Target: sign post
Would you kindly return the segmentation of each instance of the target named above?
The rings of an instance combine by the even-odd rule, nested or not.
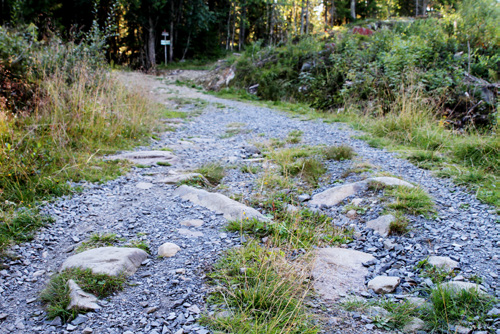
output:
[[[167,46],[170,45],[170,40],[167,40],[167,38],[169,35],[169,33],[164,30],[162,33],[162,35],[164,38],[165,39],[161,40],[161,45],[165,46],[164,47],[165,59],[165,65],[167,65]]]

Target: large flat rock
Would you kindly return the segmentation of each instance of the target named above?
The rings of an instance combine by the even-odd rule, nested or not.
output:
[[[381,183],[388,186],[405,186],[411,188],[415,186],[407,182],[397,178],[393,177],[373,177],[361,181],[333,187],[324,191],[313,196],[309,204],[317,206],[333,206],[338,204],[348,197],[359,193],[366,190],[370,181],[380,182]]]
[[[197,173],[178,173],[180,174],[175,173],[167,176],[164,178],[158,180],[157,182],[160,183],[172,184],[176,184],[180,182],[189,180],[197,178],[199,178],[203,180],[208,184],[209,183],[201,174]]]
[[[174,195],[178,196],[185,200],[188,200],[197,205],[199,205],[208,209],[222,214],[228,220],[239,220],[247,218],[255,218],[262,221],[269,220],[256,210],[231,199],[221,194],[208,192],[202,189],[191,187],[186,185],[182,185],[174,191]]]
[[[159,162],[164,163],[168,163],[172,165],[177,163],[181,160],[171,152],[167,151],[157,151],[153,150],[151,151],[146,151],[126,152],[121,154],[109,156],[106,158],[109,160],[127,160],[131,162],[136,164],[147,165],[155,165]]]
[[[377,218],[378,219],[371,220],[366,223],[366,227],[372,229],[377,233],[384,237],[388,236],[390,232],[390,225],[395,219],[394,215],[389,214],[388,215],[384,215]]]
[[[314,289],[324,298],[328,300],[335,300],[342,296],[347,294],[351,291],[357,293],[362,291],[366,291],[365,283],[365,277],[369,271],[361,264],[374,259],[373,255],[350,249],[336,248],[322,248],[317,251],[316,261],[312,273],[314,280]]]
[[[102,247],[85,251],[67,258],[62,265],[60,271],[70,268],[74,268],[91,269],[93,273],[100,274],[106,274],[112,276],[117,276],[122,274],[129,276],[135,273],[137,269],[148,256],[145,251],[137,248],[115,247]]]
[[[348,197],[356,194],[367,189],[367,182],[362,181],[360,182],[352,183],[344,185],[334,187],[326,190],[313,196],[309,203],[310,204],[319,206],[324,205],[329,206],[333,206],[338,204]]]

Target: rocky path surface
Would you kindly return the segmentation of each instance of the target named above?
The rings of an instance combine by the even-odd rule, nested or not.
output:
[[[42,210],[57,220],[41,231],[32,242],[16,246],[12,250],[19,258],[4,261],[5,268],[0,271],[0,333],[149,333],[210,333],[195,321],[204,312],[210,312],[203,301],[209,288],[204,284],[205,273],[225,249],[241,244],[239,235],[222,231],[227,222],[223,214],[195,204],[174,194],[178,186],[161,182],[173,170],[191,169],[210,161],[232,164],[240,163],[251,154],[244,149],[250,143],[272,138],[284,138],[292,130],[303,131],[302,145],[350,145],[356,150],[358,161],[366,161],[377,167],[379,172],[386,172],[425,188],[436,200],[437,216],[432,218],[416,217],[411,221],[412,231],[405,237],[383,237],[365,226],[364,222],[381,216],[382,204],[375,199],[364,199],[369,208],[363,217],[348,217],[342,210],[342,206],[324,206],[319,208],[332,216],[336,224],[355,227],[358,233],[348,248],[371,254],[374,258],[367,267],[366,282],[379,275],[400,277],[401,283],[394,292],[398,299],[415,284],[425,283],[415,273],[415,264],[431,255],[446,256],[458,262],[464,279],[476,275],[482,277],[484,286],[490,294],[500,297],[498,282],[500,231],[494,208],[481,203],[463,189],[446,180],[433,177],[429,171],[422,170],[386,151],[369,147],[365,142],[353,138],[357,133],[342,124],[327,124],[320,121],[295,118],[282,112],[240,102],[225,100],[201,93],[189,88],[166,84],[155,78],[129,72],[122,77],[129,84],[140,84],[148,88],[159,102],[182,104],[181,110],[197,112],[201,107],[191,100],[182,102],[177,98],[200,99],[207,102],[202,113],[182,123],[175,132],[166,132],[149,147],[140,147],[142,151],[170,148],[180,160],[169,166],[154,166],[150,168],[134,168],[126,175],[105,184],[81,184],[85,190],[71,197],[65,197],[45,206]],[[116,233],[126,243],[131,240],[148,241],[152,253],[129,279],[123,291],[98,302],[102,309],[79,317],[69,324],[47,320],[38,296],[49,278],[73,252],[80,243],[96,232]],[[325,333],[380,333],[365,317],[345,312],[332,306],[321,311],[326,318]],[[237,168],[229,169],[224,181],[227,193],[240,194],[247,199],[260,188],[254,184],[255,175],[243,173]],[[347,183],[361,180],[362,175],[354,174],[342,179],[341,174],[353,165],[352,161],[328,163],[329,181],[323,182],[312,196],[339,184],[338,180]],[[157,248],[165,242],[175,243],[181,248],[175,256],[168,258],[157,258]],[[241,123],[243,131],[231,137],[224,136],[230,123]]]

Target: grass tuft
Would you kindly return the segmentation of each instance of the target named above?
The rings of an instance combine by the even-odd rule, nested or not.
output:
[[[395,198],[394,202],[390,203],[388,206],[389,208],[407,213],[414,215],[427,215],[434,212],[434,202],[430,196],[423,189],[416,187],[411,188],[403,186],[397,186],[386,190],[387,195]]]
[[[349,160],[353,158],[355,154],[353,148],[349,146],[345,145],[340,145],[342,146],[330,146],[325,148],[323,152],[325,159],[330,160],[334,160],[338,161]]]
[[[213,285],[218,287],[210,296],[208,301],[217,306],[219,310],[226,310],[231,315],[224,317],[215,315],[203,318],[202,323],[217,331],[240,334],[255,333],[270,333],[313,334],[318,333],[319,329],[313,324],[311,316],[307,314],[304,300],[310,288],[307,282],[308,269],[288,264],[283,253],[277,250],[271,250],[260,246],[255,242],[250,242],[242,247],[230,250],[215,264],[213,270],[207,275],[211,278]]]
[[[66,310],[70,302],[69,291],[67,284],[68,280],[73,279],[80,287],[83,290],[94,295],[99,298],[103,298],[110,295],[116,291],[121,290],[125,281],[125,277],[121,276],[115,277],[103,274],[95,274],[89,269],[84,270],[79,268],[72,268],[64,271],[52,277],[47,286],[42,292],[40,296],[41,301],[46,305],[47,314],[49,319],[60,317],[63,322],[70,321],[80,312],[76,310]]]
[[[218,163],[207,163],[196,169],[195,172],[200,174],[214,186],[219,184],[224,177],[226,172],[225,171],[225,167]]]

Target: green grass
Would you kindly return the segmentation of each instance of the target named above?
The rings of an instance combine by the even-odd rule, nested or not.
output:
[[[120,241],[115,233],[93,233],[87,241],[82,242],[76,249],[75,252],[78,253],[91,249],[96,248],[109,246],[113,246]]]
[[[301,142],[302,138],[303,132],[299,130],[293,130],[288,133],[286,140],[287,143],[296,144]]]
[[[315,326],[304,304],[304,300],[310,288],[307,282],[307,270],[301,269],[298,265],[293,266],[287,262],[282,252],[261,247],[255,242],[250,242],[241,247],[229,250],[214,266],[207,276],[211,279],[211,283],[218,288],[208,297],[208,302],[214,305],[220,310],[227,310],[231,315],[227,317],[207,316],[203,318],[201,323],[216,331],[241,334],[252,333],[256,334],[267,333],[314,334],[319,332],[319,328]]]
[[[326,246],[337,245],[348,242],[352,240],[352,231],[344,229],[338,228],[333,224],[333,219],[325,215],[314,212],[307,208],[300,209],[296,212],[289,212],[286,208],[287,204],[294,202],[288,196],[281,193],[261,203],[265,213],[273,216],[273,220],[268,222],[263,222],[256,219],[246,219],[239,221],[231,221],[226,228],[229,231],[245,233],[261,238],[264,237],[269,237],[272,243],[277,246],[309,249],[314,246]]]
[[[240,167],[240,171],[243,173],[256,174],[260,171],[261,168],[259,166],[247,164]]]
[[[417,262],[416,269],[420,271],[420,276],[431,279],[434,284],[439,284],[452,279],[456,276],[455,270],[447,270],[432,265],[428,263],[427,259]]]
[[[342,145],[338,146],[330,146],[325,148],[323,152],[325,159],[330,160],[334,160],[338,161],[349,160],[353,158],[355,154],[353,149],[349,146],[345,145]]]
[[[55,221],[50,217],[39,214],[38,209],[30,209],[24,208],[17,211],[10,210],[4,211],[0,211],[0,256],[4,255],[5,250],[13,243],[17,243],[29,241],[33,239],[33,233],[39,228]]]
[[[219,163],[208,163],[203,165],[195,170],[194,172],[201,174],[209,182],[213,185],[215,186],[219,184],[226,174],[224,166]]]
[[[395,210],[414,215],[428,215],[434,212],[434,202],[428,193],[419,187],[415,187],[411,188],[403,186],[395,186],[397,187],[386,188],[385,194],[394,198],[394,201],[388,204],[388,207]]]
[[[495,299],[476,289],[466,289],[454,290],[439,284],[436,288],[432,289],[429,297],[432,307],[426,308],[423,313],[423,318],[430,326],[433,331],[438,332],[446,332],[449,324],[459,324],[468,327],[474,326],[477,330],[491,328],[486,322],[486,314],[494,305]]]
[[[66,310],[70,303],[69,290],[67,283],[68,279],[73,279],[80,287],[84,291],[95,295],[96,297],[101,298],[108,296],[116,291],[121,290],[126,279],[123,276],[115,277],[103,274],[95,274],[89,269],[84,270],[77,268],[65,270],[62,272],[53,276],[40,296],[41,301],[45,304],[46,311],[49,319],[60,317],[63,322],[70,321],[81,311],[75,310]]]
[[[408,218],[402,215],[398,215],[396,212],[395,216],[395,220],[390,223],[389,230],[389,234],[392,235],[403,235],[409,232],[410,231]]]

